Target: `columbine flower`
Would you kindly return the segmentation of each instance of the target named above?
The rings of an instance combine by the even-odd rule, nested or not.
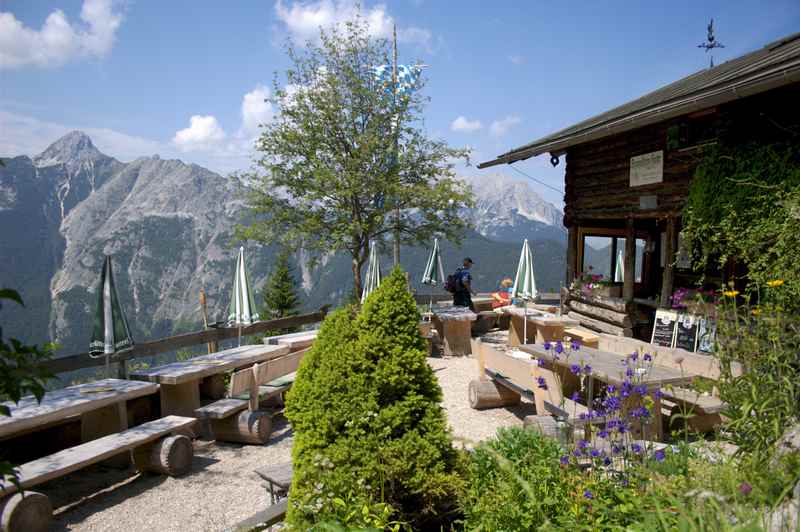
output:
[[[783,279],[777,279],[775,280],[771,280],[767,282],[767,285],[772,288],[780,286],[785,283]]]
[[[571,396],[571,400],[576,402],[579,401],[580,397],[580,393],[577,391],[575,391]]]
[[[635,394],[636,393],[643,396],[647,393],[647,386],[645,385],[638,385],[634,387]]]
[[[632,368],[627,368],[625,372],[626,376],[631,377],[632,377],[634,373]]]
[[[659,462],[663,462],[665,459],[665,451],[662,449],[660,449],[655,451],[654,456],[655,460]]]
[[[581,439],[578,443],[578,448],[582,449],[582,450],[587,448],[589,444],[590,443],[586,440]]]
[[[607,386],[606,390],[608,394],[613,394],[615,393],[617,389],[616,385],[615,385],[612,384]]]
[[[652,361],[652,356],[649,354],[645,354],[643,357],[644,361],[648,362]]]
[[[571,343],[571,349],[574,351],[576,351],[580,349],[580,345],[579,341],[576,340],[572,340]]]
[[[654,393],[654,397],[657,399],[661,399],[663,396],[663,392],[660,391],[662,390],[656,390]]]
[[[550,350],[552,346],[550,342],[548,341],[543,344],[544,349],[546,350]]]
[[[635,352],[630,355],[631,360],[635,361],[637,360],[639,355],[638,352]]]
[[[561,465],[568,465],[570,459],[568,455],[564,455],[560,457],[560,461]]]
[[[602,430],[598,432],[597,436],[605,440],[609,435],[609,434],[607,430]]]
[[[604,465],[607,466],[611,465],[612,462],[610,458],[608,457],[604,457],[603,462]]]
[[[746,482],[742,482],[739,486],[738,491],[742,494],[746,496],[750,494],[752,490],[752,486],[748,483]],[[783,282],[782,280],[781,283]]]
[[[612,453],[615,454],[619,454],[622,452],[622,448],[620,446],[616,445],[612,445]]]
[[[590,365],[586,365],[585,367],[584,365],[583,371],[586,375],[590,375],[592,371],[592,367]]]
[[[597,449],[593,449],[590,451],[590,455],[594,458],[597,458],[601,456],[601,452]]]
[[[557,341],[554,349],[557,354],[561,354],[563,351],[564,350],[563,345],[560,341]]]
[[[547,384],[544,378],[540,376],[541,377],[537,377],[537,382],[538,388],[543,390],[547,390],[548,388]]]
[[[586,489],[584,492],[583,496],[587,499],[593,499],[593,494],[590,490]]]
[[[572,454],[576,457],[580,457],[582,453],[580,449],[577,448],[573,450]]]
[[[577,375],[580,373],[581,369],[581,367],[577,364],[573,364],[570,366],[570,370],[573,374]]]
[[[636,454],[640,454],[642,451],[642,446],[637,443],[633,443],[631,446],[631,451]]]

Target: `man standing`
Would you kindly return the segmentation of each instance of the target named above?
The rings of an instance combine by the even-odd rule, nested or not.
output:
[[[471,258],[467,257],[463,259],[463,267],[456,269],[456,289],[453,295],[453,306],[469,307],[473,312],[475,311],[471,296],[476,295],[471,286],[472,277],[470,271],[473,262]]]

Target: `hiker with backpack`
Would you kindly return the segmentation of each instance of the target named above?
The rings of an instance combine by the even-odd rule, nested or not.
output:
[[[463,266],[457,269],[455,273],[449,275],[445,284],[445,289],[453,294],[453,306],[467,307],[474,312],[475,310],[471,296],[477,294],[473,291],[471,286],[472,278],[470,273],[470,269],[473,264],[472,258],[466,257],[463,261]]]

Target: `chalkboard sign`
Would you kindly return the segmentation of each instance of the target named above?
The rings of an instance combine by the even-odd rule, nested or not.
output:
[[[678,317],[675,338],[675,347],[684,349],[688,351],[695,351],[698,335],[698,317],[688,314],[680,314]]]
[[[705,317],[701,317],[698,321],[698,330],[697,351],[699,352],[708,354],[713,353],[715,340],[716,328],[715,322]]]
[[[653,330],[651,341],[652,344],[664,347],[672,347],[677,317],[677,313],[672,311],[664,310],[657,310]]]

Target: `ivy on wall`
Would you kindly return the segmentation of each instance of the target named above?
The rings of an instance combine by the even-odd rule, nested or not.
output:
[[[723,268],[730,258],[734,258],[746,267],[748,287],[754,291],[775,279],[783,279],[796,302],[800,300],[800,139],[795,138],[788,142],[769,144],[718,145],[706,150],[693,179],[683,217],[683,236],[691,250],[694,267],[700,271],[711,265]]]

